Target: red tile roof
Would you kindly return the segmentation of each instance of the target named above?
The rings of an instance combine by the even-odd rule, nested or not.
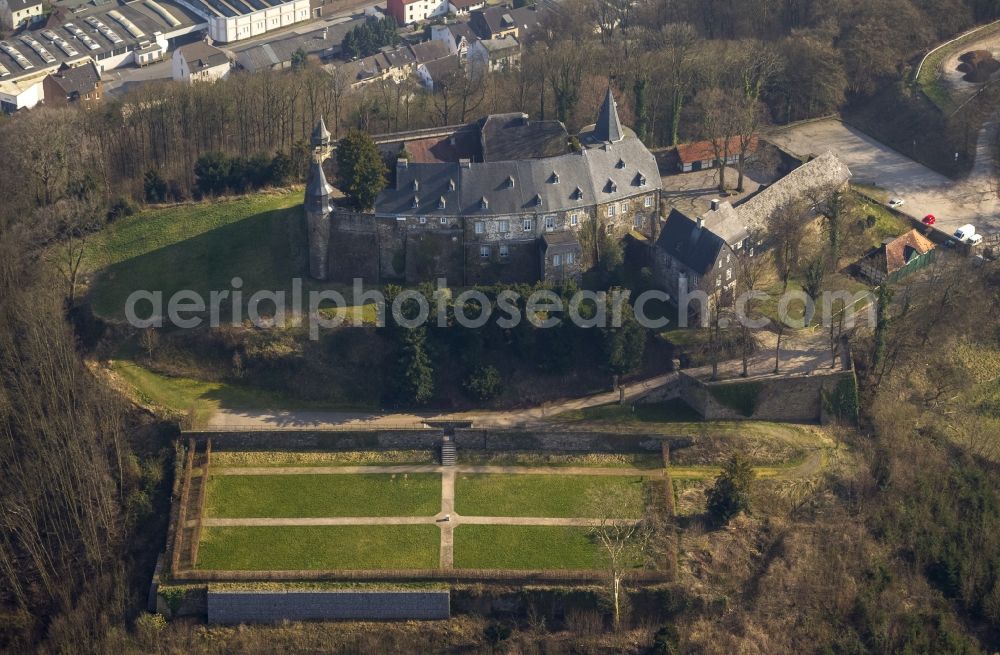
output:
[[[715,159],[715,152],[713,142],[709,140],[679,145],[678,144],[677,149],[678,156],[682,164],[704,161]],[[740,137],[731,137],[728,142],[728,150],[731,156],[738,154],[740,150]],[[758,146],[758,138],[753,135],[748,152],[752,152],[756,150]]]
[[[905,266],[913,255],[923,255],[935,248],[935,244],[914,229],[885,244],[886,273],[891,274]]]

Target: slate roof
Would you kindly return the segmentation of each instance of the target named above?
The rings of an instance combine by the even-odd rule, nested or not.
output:
[[[308,55],[322,56],[340,51],[340,46],[346,33],[356,26],[364,23],[365,19],[360,18],[329,26],[324,29],[316,30],[303,34],[296,34],[288,37],[236,49],[236,58],[241,67],[252,72],[269,69],[291,62],[295,53],[300,49]]]
[[[600,109],[599,116],[594,128],[593,134],[594,138],[601,141],[616,142],[621,140],[624,136],[611,87],[609,86],[604,100]]]
[[[438,83],[444,78],[455,71],[460,69],[460,61],[457,54],[452,54],[445,57],[424,63],[422,65],[427,73],[430,77],[433,83]]]
[[[448,26],[448,28],[453,37],[456,47],[460,44],[462,38],[465,38],[467,45],[471,45],[474,41],[478,40],[477,35],[468,22],[457,22]]]
[[[485,0],[450,0],[450,4],[460,10],[463,9],[468,9],[472,7],[481,6],[485,4]]]
[[[36,6],[42,4],[41,0],[8,0],[8,6],[12,12],[21,11],[27,8]]]
[[[794,170],[784,177],[756,194],[737,207],[738,212],[745,225],[758,229],[763,228],[774,213],[796,202],[806,201],[815,203],[824,200],[846,183],[852,175],[848,167],[832,153],[828,151]]]
[[[93,91],[101,81],[100,74],[92,62],[88,61],[87,63],[73,67],[65,65],[57,72],[50,74],[52,81],[69,97],[76,95],[83,96]]]
[[[419,64],[428,62],[446,57],[449,55],[448,47],[443,43],[439,41],[426,41],[409,46],[414,55],[415,61]]]
[[[500,58],[510,56],[510,51],[516,52],[520,50],[520,45],[517,39],[511,35],[506,37],[495,39],[484,39],[479,41],[480,45],[485,49],[491,58]]]
[[[736,209],[728,202],[721,202],[717,210],[710,210],[701,216],[706,227],[719,236],[728,244],[732,245],[744,240],[750,236],[747,228]]]
[[[561,122],[553,120],[531,121],[526,114],[514,113],[488,115],[481,126],[482,155],[483,161],[501,161],[555,156],[565,153],[568,148],[568,133]]]
[[[679,261],[699,275],[705,275],[714,267],[720,253],[726,244],[721,237],[703,226],[699,227],[696,222],[674,208],[668,216],[657,240],[657,247],[674,259]]]
[[[564,211],[618,200],[661,187],[654,157],[638,139],[629,137],[618,143],[545,158],[467,163],[411,163],[397,173],[397,183],[383,190],[376,202],[376,213],[383,215],[476,215],[487,216]],[[639,175],[647,180],[644,187],[637,184]],[[438,206],[441,195],[445,197],[445,207]],[[614,182],[614,190],[607,187],[607,180]],[[451,181],[456,185],[454,191],[448,187]],[[624,167],[618,168],[618,161],[625,162]]]
[[[518,37],[522,38],[539,28],[542,18],[548,9],[534,5],[530,5],[514,9],[508,6],[497,6],[471,12],[470,25],[479,37],[485,39],[495,37],[499,32],[516,28]]]
[[[310,167],[309,179],[306,189],[306,197],[317,197],[328,196],[332,194],[333,188],[328,182],[322,167],[322,163],[314,160]]]
[[[199,41],[181,46],[177,51],[187,63],[191,70],[199,70],[205,68],[209,68],[228,64],[229,60],[225,52],[207,43]]]

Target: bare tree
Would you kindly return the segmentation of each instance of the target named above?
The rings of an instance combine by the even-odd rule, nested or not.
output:
[[[48,251],[47,258],[65,281],[65,300],[71,307],[75,302],[81,269],[89,237],[104,224],[97,202],[89,199],[80,200],[67,198],[39,211],[39,216],[55,244]]]
[[[721,194],[727,191],[725,179],[727,164],[730,158],[737,150],[739,126],[736,118],[739,114],[739,96],[731,91],[725,91],[717,87],[713,87],[700,92],[694,101],[701,116],[701,134],[703,139],[710,142],[713,152],[713,157],[718,169],[718,188]]]
[[[599,522],[591,528],[591,533],[600,545],[605,565],[608,572],[614,612],[615,629],[619,628],[621,616],[621,601],[623,580],[627,572],[645,563],[650,558],[650,549],[653,527],[648,517],[640,520],[624,518],[634,513],[634,498],[622,487],[590,494],[588,506]]]
[[[790,204],[772,213],[768,219],[765,226],[767,240],[774,254],[774,263],[783,285],[783,291],[787,290],[789,279],[799,268],[801,252],[800,248],[808,222],[813,213],[811,205],[805,201]]]

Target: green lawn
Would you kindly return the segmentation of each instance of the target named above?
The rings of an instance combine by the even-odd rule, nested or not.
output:
[[[405,475],[371,474],[304,474],[300,475],[214,475],[210,477],[206,505],[206,516],[225,518],[279,518],[393,516],[431,516],[440,511],[441,479],[439,474],[409,474]]]
[[[434,525],[411,525],[407,526],[376,526],[212,527],[203,529],[197,568],[212,570],[295,570],[318,569],[374,569],[397,568],[436,569],[439,565],[439,528]]]
[[[514,474],[459,474],[456,478],[456,513],[469,516],[576,517],[595,516],[594,511],[588,505],[588,500],[596,495],[620,490],[627,495],[630,514],[619,518],[636,518],[642,516],[644,500],[644,478],[633,476],[593,476]]]
[[[535,570],[558,569],[591,569],[600,568],[600,551],[589,535],[589,529],[584,527],[460,525],[454,531],[454,568]]]
[[[125,299],[133,290],[163,291],[165,301],[179,289],[191,289],[204,295],[207,302],[209,290],[230,288],[230,280],[241,276],[246,297],[256,289],[288,289],[294,276],[305,277],[306,234],[301,212],[302,192],[297,190],[283,193],[259,194],[228,200],[150,209],[112,224],[92,239],[85,254],[84,267],[87,272],[101,272],[90,293],[94,308],[101,315],[123,317]]]
[[[189,421],[189,427],[201,427],[220,408],[236,409],[265,408],[277,410],[308,409],[346,409],[342,406],[332,407],[326,404],[305,401],[274,392],[225,382],[207,381],[192,378],[160,375],[127,360],[113,360],[111,366],[112,370],[131,386],[141,402],[161,407]]]

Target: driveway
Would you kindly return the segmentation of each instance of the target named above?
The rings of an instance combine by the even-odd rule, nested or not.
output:
[[[978,138],[975,164],[967,178],[955,181],[937,173],[836,119],[826,119],[773,130],[766,138],[789,152],[801,157],[821,154],[830,149],[851,168],[854,182],[874,185],[885,189],[889,195],[902,198],[905,202],[901,212],[918,219],[933,213],[937,219],[936,227],[949,234],[963,224],[972,223],[981,234],[1000,233],[1000,205],[993,176],[993,161],[990,144],[996,129],[996,122],[988,123],[981,131]]]

